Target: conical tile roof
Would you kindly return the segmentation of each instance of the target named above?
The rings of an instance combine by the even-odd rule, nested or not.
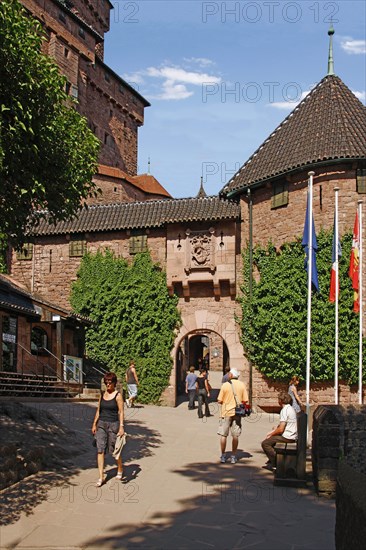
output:
[[[286,118],[254,153],[222,190],[222,194],[233,196],[244,188],[253,184],[257,184],[304,167],[338,159],[366,159],[366,108],[343,82],[340,78],[334,75],[327,75],[301,102]]]

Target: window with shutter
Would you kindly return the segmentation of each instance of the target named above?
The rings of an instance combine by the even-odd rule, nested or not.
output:
[[[145,234],[133,234],[130,236],[129,243],[129,251],[130,255],[133,255],[147,250],[147,235]]]
[[[84,240],[71,240],[69,244],[69,257],[82,257],[87,251],[86,241]]]
[[[271,208],[274,209],[282,206],[286,206],[288,203],[288,198],[289,194],[288,189],[288,183],[284,181],[280,181],[282,182],[277,182],[273,184],[273,193],[272,197]]]

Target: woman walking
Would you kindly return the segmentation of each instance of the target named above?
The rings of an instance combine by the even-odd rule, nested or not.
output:
[[[197,378],[196,383],[198,403],[198,417],[203,418],[202,406],[204,402],[205,408],[205,416],[207,417],[211,416],[208,403],[208,398],[210,395],[210,387],[208,383],[207,375],[207,371],[203,368],[200,372]]]
[[[104,468],[105,452],[113,453],[117,437],[124,435],[124,415],[123,400],[120,392],[116,390],[117,376],[113,373],[107,373],[104,377],[104,382],[106,386],[106,391],[101,396],[92,427],[92,432],[95,436],[97,449],[97,457],[99,476],[96,486],[100,487],[105,483]],[[120,454],[117,460],[117,479],[121,480],[123,473],[122,458]]]

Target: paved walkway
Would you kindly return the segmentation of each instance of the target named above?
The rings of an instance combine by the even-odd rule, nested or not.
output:
[[[218,414],[217,403],[211,403],[212,417],[199,421],[195,411],[188,411],[186,402],[174,409],[146,406],[126,410],[126,428],[130,437],[124,452],[125,478],[122,483],[115,480],[116,468],[112,461],[107,465],[108,483],[101,488],[94,487],[97,476],[95,450],[91,444],[90,428],[96,404],[32,404],[47,409],[75,431],[75,439],[81,442],[87,450],[61,471],[34,475],[4,492],[5,504],[3,508],[0,547],[26,549],[123,549],[127,548],[186,549],[199,549],[310,550],[334,550],[335,501],[317,498],[312,489],[297,489],[272,486],[273,475],[262,467],[265,461],[259,442],[279,418],[266,414],[251,416],[245,423],[239,446],[239,462],[235,465],[219,463],[219,439],[216,433]]]

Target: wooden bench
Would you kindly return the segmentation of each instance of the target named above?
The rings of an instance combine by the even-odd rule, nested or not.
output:
[[[302,413],[297,417],[298,437],[298,441],[291,443],[277,443],[275,447],[276,457],[276,468],[274,478],[274,484],[279,485],[301,487],[306,485],[306,457],[307,435],[307,414]]]

